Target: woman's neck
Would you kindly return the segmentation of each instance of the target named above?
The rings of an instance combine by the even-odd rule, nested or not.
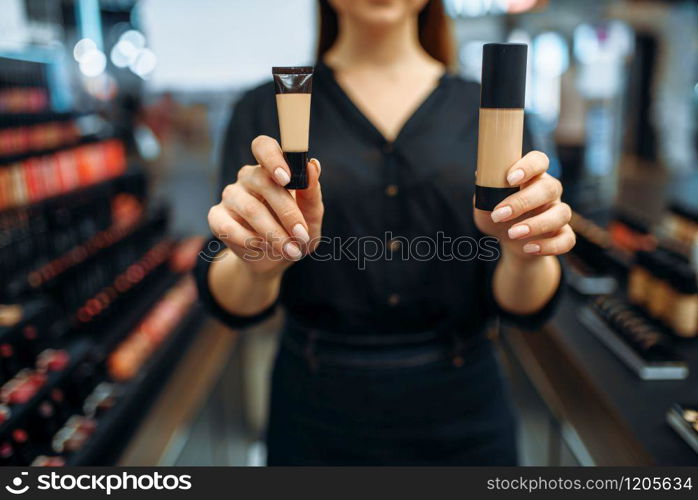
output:
[[[335,43],[325,56],[325,61],[336,69],[361,66],[368,67],[376,66],[385,70],[394,67],[402,67],[405,63],[416,62],[424,62],[432,60],[420,44],[418,37],[417,18],[410,18],[401,23],[388,27],[371,27],[347,18],[340,18],[339,35]]]

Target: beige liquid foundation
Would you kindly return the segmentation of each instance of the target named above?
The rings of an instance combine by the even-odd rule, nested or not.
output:
[[[304,189],[308,187],[307,170],[309,143],[309,129],[312,85],[313,67],[272,67],[272,73],[274,80],[282,150],[291,172],[291,180],[285,187],[289,189]]]
[[[491,211],[508,196],[518,191],[519,187],[511,187],[506,178],[509,169],[522,155],[527,49],[525,44],[490,43],[483,46],[482,80],[478,140],[478,150],[476,180],[476,208]]]

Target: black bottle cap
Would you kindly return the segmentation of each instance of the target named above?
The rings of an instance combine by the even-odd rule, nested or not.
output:
[[[656,251],[649,254],[648,269],[655,278],[668,281],[670,278],[670,270],[671,263],[668,258],[664,253]]]
[[[639,215],[633,215],[626,212],[617,212],[614,217],[616,221],[624,225],[633,231],[643,234],[650,234],[651,230],[647,221],[642,219]]]
[[[691,207],[678,201],[674,201],[668,206],[668,210],[673,213],[679,216],[692,221],[698,223],[698,211],[695,207]]]
[[[653,261],[652,253],[647,251],[640,250],[636,252],[635,257],[635,262],[637,265],[647,269],[651,268]]]
[[[527,51],[527,45],[514,43],[487,43],[483,48],[481,103],[481,108],[524,108],[525,98]]]
[[[671,283],[677,292],[684,295],[693,295],[698,294],[698,283],[695,272],[689,264],[677,263],[673,269]]]
[[[283,153],[291,172],[291,180],[285,187],[288,189],[306,189],[308,186],[307,170],[308,156],[308,152],[285,152]]]

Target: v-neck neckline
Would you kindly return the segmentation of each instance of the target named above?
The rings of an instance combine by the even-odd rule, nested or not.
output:
[[[339,101],[354,118],[356,121],[361,122],[364,128],[368,130],[373,137],[382,145],[389,144],[393,145],[399,142],[404,135],[420,121],[438,94],[444,83],[450,74],[446,69],[441,76],[432,90],[426,95],[403,123],[397,133],[393,140],[389,140],[379,129],[376,125],[359,107],[339,83],[336,78],[334,70],[323,61],[319,61],[316,65],[316,72],[319,68],[321,74],[325,74]]]

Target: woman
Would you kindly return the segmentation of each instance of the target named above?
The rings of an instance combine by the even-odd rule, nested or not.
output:
[[[497,315],[532,325],[548,316],[561,281],[557,257],[574,246],[569,207],[560,201],[561,184],[545,172],[549,165],[544,153],[531,152],[510,168],[508,181],[523,188],[489,213],[473,209],[479,87],[447,72],[453,61],[446,17],[439,0],[324,0],[320,2],[321,32],[313,89],[310,145],[315,158],[308,163],[309,189],[292,193],[282,187],[289,181],[289,170],[280,151],[273,87],[269,83],[247,93],[237,105],[228,132],[224,156],[222,201],[209,212],[210,227],[227,248],[199,265],[200,294],[217,316],[235,328],[266,318],[279,302],[285,306],[287,319],[274,369],[267,444],[269,464],[394,464],[511,465],[516,463],[515,426],[511,405],[490,343],[483,334],[488,321]],[[484,235],[500,239],[500,249],[494,248]]]

